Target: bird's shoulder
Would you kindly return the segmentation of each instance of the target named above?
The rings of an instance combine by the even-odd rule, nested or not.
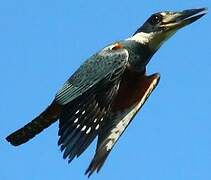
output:
[[[66,104],[82,94],[93,87],[97,84],[102,83],[104,84],[112,82],[115,79],[119,78],[124,71],[127,66],[128,62],[129,56],[128,50],[122,46],[120,42],[116,42],[114,43],[109,45],[104,48],[93,55],[84,62],[69,79],[65,82],[63,86],[57,93],[55,98],[58,103],[62,104]]]

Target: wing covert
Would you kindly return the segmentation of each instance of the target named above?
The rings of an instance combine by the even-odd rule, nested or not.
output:
[[[63,86],[62,90],[57,94],[56,99],[59,103],[63,105],[63,110],[59,119],[59,137],[58,145],[60,145],[62,151],[64,151],[63,157],[68,158],[70,163],[76,156],[80,156],[83,152],[95,138],[99,132],[110,111],[111,106],[114,99],[118,91],[121,80],[121,76],[125,69],[127,64],[128,58],[128,54],[126,50],[123,49],[110,52],[103,51],[95,55],[81,66],[77,72],[66,82],[70,85]]]
[[[98,53],[94,55],[89,59],[82,65],[79,68],[68,80],[58,92],[55,98],[58,103],[62,105],[64,105],[70,102],[76,98],[81,95],[89,89],[96,85],[98,82],[103,81],[110,82],[114,80],[120,76],[126,67],[126,66],[128,62],[128,52],[126,49],[120,48],[122,49],[117,49],[113,50],[109,49],[104,49]]]

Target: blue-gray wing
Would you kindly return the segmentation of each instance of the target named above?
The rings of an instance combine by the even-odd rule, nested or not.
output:
[[[58,143],[64,153],[63,156],[64,158],[68,158],[70,163],[77,155],[77,157],[81,155],[94,139],[97,135],[102,126],[103,122],[107,120],[107,116],[109,113],[112,102],[118,91],[122,73],[123,73],[127,65],[128,61],[128,54],[127,50],[119,49],[120,50],[112,51],[104,50],[97,54],[93,56],[81,66],[78,70],[65,84],[63,88],[57,93],[56,97],[56,101],[63,106],[62,112],[59,118],[59,135],[60,137]]]
[[[104,83],[112,81],[119,77],[125,69],[128,62],[128,51],[125,49],[109,50],[111,49],[103,49],[102,51],[94,55],[89,59],[82,65],[80,67],[68,80],[63,86],[57,93],[55,99],[59,104],[64,105],[70,102],[78,97],[101,81],[107,81]]]

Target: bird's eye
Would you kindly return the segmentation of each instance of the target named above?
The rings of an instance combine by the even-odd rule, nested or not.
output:
[[[154,14],[156,15],[152,15],[149,20],[149,23],[153,25],[155,25],[161,22],[163,18],[162,15],[158,14]]]

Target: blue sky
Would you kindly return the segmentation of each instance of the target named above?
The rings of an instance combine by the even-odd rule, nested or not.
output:
[[[189,1],[176,0],[172,1],[162,0],[158,2],[142,0],[100,1],[95,0],[89,1],[82,0],[72,1],[38,0],[34,1],[20,0],[12,0],[8,1],[0,1],[0,63],[1,101],[0,110],[1,118],[0,145],[1,149],[0,162],[0,179],[7,180],[14,179],[18,180],[67,179],[86,179],[84,173],[95,151],[95,143],[78,159],[74,160],[70,165],[64,161],[57,145],[58,124],[53,125],[27,144],[14,148],[3,139],[10,133],[25,124],[42,111],[52,100],[56,92],[67,78],[76,70],[85,59],[106,45],[116,40],[123,39],[129,36],[154,12],[165,10],[180,10],[199,7],[211,7],[211,2],[195,0]],[[165,44],[152,59],[148,66],[148,73],[161,72],[161,80],[159,85],[140,112],[136,117],[113,150],[100,173],[91,177],[93,179],[106,179],[178,180],[211,180],[210,170],[211,164],[211,77],[211,64],[210,37],[211,17],[210,13],[202,19],[179,32]]]

